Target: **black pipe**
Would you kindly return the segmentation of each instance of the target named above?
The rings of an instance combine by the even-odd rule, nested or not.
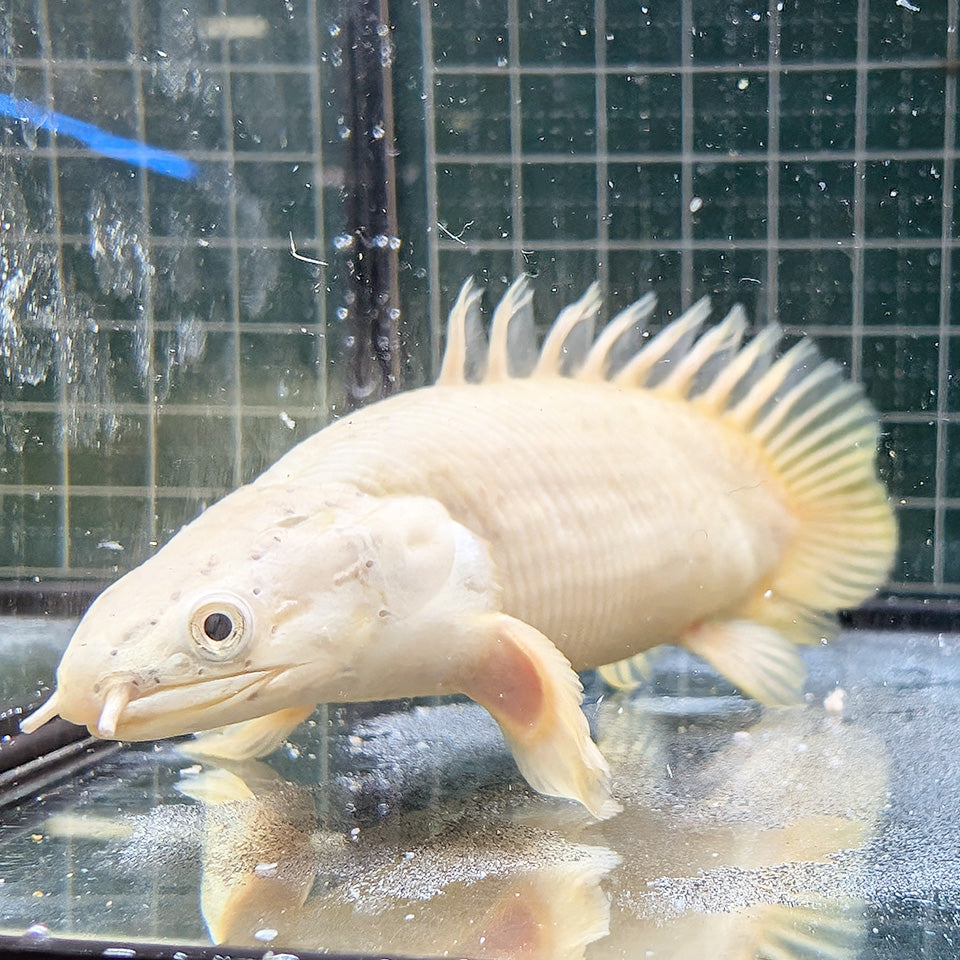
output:
[[[348,403],[355,407],[391,393],[399,386],[402,364],[399,331],[398,263],[400,242],[396,208],[395,143],[392,97],[392,51],[387,0],[343,0],[340,10],[343,45],[342,82],[337,85],[346,131],[344,177],[345,252],[349,290],[345,305],[347,312],[341,346]]]

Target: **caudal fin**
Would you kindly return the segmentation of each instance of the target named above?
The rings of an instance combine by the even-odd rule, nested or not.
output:
[[[894,514],[876,472],[877,414],[859,386],[847,380],[838,364],[821,358],[813,345],[804,340],[781,357],[728,412],[727,417],[758,440],[785,492],[798,525],[796,534],[771,582],[744,613],[751,618],[775,627],[797,642],[817,642],[832,626],[824,615],[855,606],[873,594],[889,573],[898,540]]]

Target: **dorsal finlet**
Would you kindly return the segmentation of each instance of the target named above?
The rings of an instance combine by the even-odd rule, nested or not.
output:
[[[585,331],[584,342],[588,345],[593,342],[593,334],[596,318],[602,304],[602,299],[599,284],[593,281],[579,300],[563,308],[554,322],[543,344],[533,376],[546,376],[562,374],[567,345],[578,327]]]
[[[776,396],[784,394],[789,387],[791,378],[808,365],[818,363],[819,355],[815,346],[809,341],[803,340],[793,346],[774,363],[770,369],[730,411],[729,416],[745,430],[750,430],[756,421],[761,418],[765,409],[775,400]]]
[[[477,310],[483,292],[476,287],[472,278],[468,278],[463,284],[449,316],[447,327],[447,339],[440,372],[435,382],[439,384],[460,384],[466,382],[466,370],[469,335],[468,328]]]
[[[707,389],[697,398],[698,404],[714,411],[722,410],[736,402],[769,368],[782,336],[782,330],[778,324],[772,322],[762,330],[742,349],[732,359],[725,370],[721,371]]]
[[[690,396],[703,391],[729,362],[730,358],[740,345],[746,329],[747,321],[745,310],[737,304],[720,323],[702,335],[691,349],[681,356],[664,379],[657,386],[657,390],[673,393],[678,396]]]
[[[671,359],[675,355],[680,358],[686,353],[709,314],[711,309],[709,297],[703,297],[679,317],[658,333],[614,378],[615,383],[625,386],[641,386],[645,384],[656,366]]]
[[[613,317],[602,331],[591,348],[581,369],[577,375],[579,379],[590,380],[607,379],[610,354],[618,340],[632,328],[645,322],[656,307],[656,295],[650,291],[638,300]]]
[[[532,300],[532,291],[526,276],[521,275],[512,283],[495,309],[490,332],[487,370],[485,379],[489,381],[507,379],[510,375],[510,362],[509,336],[511,324],[530,308]]]

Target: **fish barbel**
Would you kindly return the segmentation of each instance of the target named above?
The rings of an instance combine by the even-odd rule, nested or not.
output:
[[[253,757],[273,750],[319,703],[465,693],[495,716],[523,774],[537,791],[578,800],[597,818],[616,813],[606,763],[588,734],[577,671],[596,667],[616,686],[635,684],[644,651],[663,643],[680,644],[703,658],[747,694],[769,705],[795,702],[805,674],[794,644],[819,641],[833,630],[833,613],[869,597],[889,571],[897,539],[892,511],[876,472],[877,417],[862,391],[805,339],[777,358],[781,332],[770,324],[743,346],[747,318],[739,307],[702,335],[710,304],[702,300],[649,339],[643,332],[655,303],[650,294],[617,315],[594,339],[600,297],[596,284],[560,314],[537,352],[529,284],[522,278],[511,286],[494,312],[488,343],[480,336],[480,292],[468,280],[451,311],[443,365],[435,385],[394,396],[342,417],[292,449],[260,477],[209,508],[151,557],[99,595],[82,620],[59,665],[54,695],[21,725],[28,732],[58,714],[106,738],[141,740],[201,731],[193,750],[226,757]]]

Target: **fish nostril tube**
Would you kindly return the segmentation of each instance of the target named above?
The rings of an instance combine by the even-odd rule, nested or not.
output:
[[[57,694],[55,691],[40,707],[20,721],[20,730],[25,733],[32,733],[46,723],[59,715],[59,710]]]
[[[131,700],[134,687],[129,683],[121,683],[111,687],[106,696],[97,724],[97,735],[109,740],[115,736],[118,724],[123,711]]]

